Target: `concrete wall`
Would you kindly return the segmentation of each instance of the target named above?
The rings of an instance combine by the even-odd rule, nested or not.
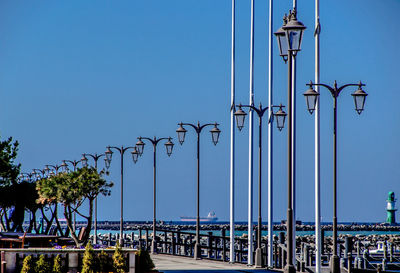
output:
[[[73,273],[77,273],[80,266],[80,261],[83,257],[84,249],[60,249],[38,248],[29,248],[27,249],[0,249],[1,255],[1,273],[14,273],[18,272],[19,265],[25,256],[31,255],[34,257],[38,257],[43,254],[47,257],[53,259],[58,253],[62,257],[63,263],[68,268],[68,272]],[[136,263],[136,251],[131,249],[123,249],[123,253],[127,256],[128,265],[129,267],[129,273],[135,273]],[[114,251],[113,249],[106,249],[104,250],[108,255],[113,255]],[[102,250],[93,250],[96,252],[100,252]]]

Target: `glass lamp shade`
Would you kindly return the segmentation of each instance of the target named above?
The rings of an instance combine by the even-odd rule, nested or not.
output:
[[[285,32],[282,27],[280,28],[274,33],[277,39],[280,55],[286,63],[288,56],[288,44],[286,36],[286,32]]]
[[[104,158],[105,166],[107,170],[110,168],[110,161],[107,160],[107,158]]]
[[[287,115],[283,110],[281,105],[279,109],[274,115],[276,117],[277,127],[279,131],[283,131],[282,130],[284,127],[286,116]]]
[[[297,52],[301,50],[301,45],[303,34],[303,33],[306,28],[301,22],[297,20],[295,15],[292,14],[292,15],[289,21],[286,25],[282,26],[282,29],[285,31],[288,50],[291,50],[294,56],[295,56]]]
[[[136,144],[136,148],[139,156],[142,156],[144,149],[144,147],[145,143],[143,142],[141,136],[140,138],[139,136],[138,141]]]
[[[214,128],[210,130],[212,138],[212,143],[213,141],[214,145],[217,145],[219,138],[219,136],[221,132],[218,128],[217,125],[219,124],[215,123]]]
[[[134,147],[133,151],[131,152],[133,161],[136,165],[137,160],[138,162],[139,150],[138,152],[137,147]]]
[[[167,142],[165,143],[166,151],[168,156],[171,156],[173,149],[174,144],[171,140],[173,139],[170,137],[169,137]]]
[[[88,166],[88,160],[85,154],[83,154],[81,160],[82,166],[85,168],[89,167]]]
[[[366,97],[368,94],[363,91],[360,83],[359,87],[352,95],[354,99],[355,105],[355,109],[359,115],[364,110],[364,106]]]
[[[311,86],[312,86],[310,83],[310,88],[303,94],[305,97],[308,110],[311,113],[309,114],[313,114],[314,111],[316,106],[317,101],[319,94],[320,93],[316,92]]]
[[[108,162],[109,161],[111,163],[113,153],[110,148],[111,147],[107,147],[107,150],[105,152],[105,156]]]
[[[238,109],[234,114],[236,120],[237,126],[240,132],[243,129],[244,125],[245,118],[247,114],[243,111],[241,106],[240,105]]]
[[[181,145],[182,145],[185,139],[185,136],[187,131],[182,125],[184,124],[180,123],[179,125],[180,125],[178,129],[176,131],[178,136],[178,140]]]

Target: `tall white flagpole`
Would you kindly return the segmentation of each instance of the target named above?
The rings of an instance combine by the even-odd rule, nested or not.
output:
[[[269,68],[268,73],[268,82],[269,112],[269,116],[268,129],[268,251],[267,255],[268,257],[268,267],[273,267],[273,129],[272,122],[271,118],[273,113],[272,109],[273,101],[273,53],[272,49],[273,31],[273,0],[269,0],[269,31],[268,52],[269,56],[268,63]]]
[[[249,111],[249,161],[248,194],[248,265],[253,265],[253,111],[251,108]],[[250,77],[249,100],[249,105],[254,105],[254,68],[254,0],[251,0],[251,17],[250,52]]]
[[[316,265],[315,267],[316,273],[321,273],[321,242],[321,226],[320,219],[321,221],[320,204],[320,111],[319,100],[316,104],[315,113],[315,238],[316,254],[315,252],[316,260]],[[319,36],[320,32],[319,15],[319,0],[315,0],[315,34],[314,32],[315,40],[315,83],[320,83],[320,47]],[[319,93],[319,86],[314,86],[315,90]]]
[[[232,24],[231,57],[231,128],[230,151],[230,260],[229,258],[230,263],[235,263],[235,243],[234,238],[235,234],[234,223],[234,190],[235,174],[234,170],[235,160],[235,130],[234,125],[235,97],[235,0],[232,0]]]

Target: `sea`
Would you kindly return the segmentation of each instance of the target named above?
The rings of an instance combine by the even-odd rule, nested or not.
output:
[[[400,235],[400,231],[392,231],[388,230],[384,231],[380,230],[379,231],[371,230],[345,231],[340,231],[339,229],[338,234],[351,235]],[[178,226],[194,226],[196,222],[167,221],[169,222],[164,221],[163,224],[165,225]],[[296,236],[306,236],[315,234],[315,230],[296,230]],[[200,234],[207,234],[211,232],[216,236],[221,236],[221,229],[213,230],[207,229],[200,229]],[[368,222],[370,223],[363,222],[361,223],[347,222],[342,222],[337,225],[345,224],[343,225],[365,225],[369,226],[377,224],[377,223]],[[224,226],[229,225],[229,222],[221,221],[214,222],[202,223],[200,225],[207,225],[214,226],[219,225]],[[98,229],[98,233],[105,234],[111,233],[114,234],[121,232],[118,230],[108,230]],[[235,230],[235,236],[241,236],[247,233],[247,227],[246,230]],[[136,235],[140,234],[138,230],[127,230],[123,232],[129,234],[133,233]],[[247,225],[247,222],[235,222],[235,225],[240,225],[244,226]],[[332,231],[326,229],[325,236],[332,236]],[[182,232],[195,233],[195,229],[189,230],[184,229]],[[274,230],[273,235],[279,235],[279,233],[286,231]],[[262,236],[268,236],[268,231],[266,230],[262,230]],[[303,222],[302,225],[314,225],[314,222]],[[322,225],[332,225],[332,222],[323,222]],[[230,236],[230,232],[227,228],[224,235]],[[136,222],[138,223],[147,224],[151,224],[151,222]],[[256,228],[258,223],[254,222],[252,227]],[[268,223],[267,222],[263,222],[264,229]],[[273,225],[280,225],[281,223],[277,222]]]

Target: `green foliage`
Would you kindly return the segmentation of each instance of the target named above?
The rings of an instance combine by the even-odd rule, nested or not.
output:
[[[23,265],[21,271],[21,273],[35,273],[35,265],[31,255],[27,256],[26,256],[23,261]]]
[[[56,273],[63,273],[64,271],[62,267],[61,260],[61,256],[58,254],[54,259],[53,267],[53,271],[51,272]]]
[[[110,258],[107,253],[103,250],[98,254],[98,272],[108,272],[112,271],[112,264],[110,260]]]
[[[82,269],[81,273],[92,273],[96,272],[96,261],[93,248],[90,242],[90,241],[86,244],[85,250],[82,263],[83,263]]]
[[[0,142],[0,186],[11,186],[12,184],[16,184],[17,180],[20,170],[20,164],[15,164],[15,160],[17,156],[18,148],[19,144],[18,141],[13,142],[12,137],[7,138],[9,139]]]
[[[45,256],[44,255],[40,255],[39,260],[36,262],[35,273],[51,273],[51,267],[49,263],[45,260]]]
[[[155,266],[150,256],[148,251],[144,250],[139,250],[137,254],[138,256],[138,263],[137,268],[138,272],[148,272],[152,270]]]
[[[90,233],[93,214],[93,201],[99,194],[110,195],[110,188],[114,185],[102,178],[102,173],[98,173],[95,168],[81,168],[73,172],[65,173],[58,173],[58,174],[38,181],[36,188],[38,191],[39,197],[37,201],[38,203],[43,204],[61,203],[64,207],[64,215],[65,217],[72,236],[77,245],[84,244],[88,239]],[[72,217],[74,210],[83,217],[87,219],[87,224],[86,229],[87,231],[81,241],[78,241],[77,235],[73,232],[72,223]],[[89,215],[86,216],[78,210],[86,199],[89,201]]]
[[[69,205],[75,202],[81,202],[86,198],[93,201],[99,194],[110,195],[110,189],[113,184],[108,182],[99,174],[95,168],[81,168],[73,172],[65,173],[59,173],[56,175],[38,181],[37,189],[39,193],[39,202],[51,202],[55,201],[63,204],[64,205]]]
[[[123,255],[122,250],[118,242],[117,242],[115,250],[113,257],[113,263],[114,271],[118,273],[122,273],[127,271],[127,268],[124,256]]]
[[[15,160],[17,156],[18,148],[19,144],[18,141],[13,142],[12,136],[6,140],[0,142],[0,213],[1,217],[0,220],[2,225],[5,230],[10,231],[9,221],[11,220],[8,214],[9,209],[17,205],[18,205],[13,221],[18,221],[19,227],[24,217],[24,208],[18,202],[22,199],[17,199],[18,195],[17,196],[15,187],[18,183],[17,179],[20,172],[20,164],[16,164]]]

